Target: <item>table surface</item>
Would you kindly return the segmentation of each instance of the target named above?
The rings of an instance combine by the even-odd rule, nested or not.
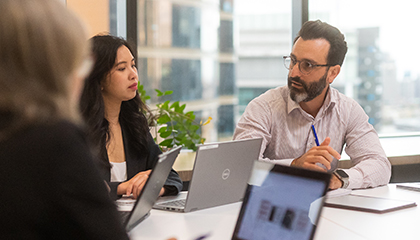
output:
[[[317,228],[314,239],[319,240],[351,240],[402,239],[406,240],[413,239],[420,239],[420,207],[415,207],[382,214],[363,212],[334,208],[324,207]],[[207,240],[218,240],[231,239],[233,233],[242,202],[225,205],[188,213],[181,213],[158,210],[152,210],[151,215],[130,232],[130,238],[134,240],[156,239],[163,240],[171,238],[175,238],[179,240],[193,240],[201,236],[205,235]],[[376,188],[361,190],[353,190],[352,194],[413,201],[420,205],[420,192],[413,191],[396,188],[396,184],[389,184],[389,185]]]

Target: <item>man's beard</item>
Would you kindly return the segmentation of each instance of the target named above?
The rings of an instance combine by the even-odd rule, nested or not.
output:
[[[326,74],[317,81],[309,84],[306,83],[298,77],[288,77],[288,87],[290,91],[290,96],[292,100],[298,103],[303,102],[307,102],[312,100],[321,94],[327,84],[326,80],[328,71]],[[292,81],[299,83],[302,85],[302,89],[299,89],[292,86]]]

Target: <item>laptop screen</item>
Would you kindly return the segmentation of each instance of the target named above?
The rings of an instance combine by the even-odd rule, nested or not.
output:
[[[153,169],[138,198],[131,212],[129,217],[126,221],[126,231],[129,231],[136,226],[147,217],[158,197],[161,189],[164,185],[167,178],[170,172],[176,158],[181,150],[182,146],[179,146],[167,152],[160,154],[157,162]]]
[[[302,239],[300,240],[312,239],[319,218],[323,203],[323,198],[328,188],[330,174],[302,169],[270,164],[261,162],[256,162],[254,168],[245,196],[237,223],[234,234],[232,239]]]

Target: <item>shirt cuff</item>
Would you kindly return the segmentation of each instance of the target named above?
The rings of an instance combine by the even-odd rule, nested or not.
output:
[[[161,196],[165,196],[176,195],[178,194],[178,190],[175,186],[169,185],[164,185],[165,193]]]
[[[361,188],[363,184],[363,177],[362,173],[355,169],[340,169],[346,172],[349,177],[349,184],[347,187],[347,189],[354,189]]]

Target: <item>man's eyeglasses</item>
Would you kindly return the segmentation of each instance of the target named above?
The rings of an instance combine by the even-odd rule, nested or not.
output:
[[[301,73],[306,75],[310,73],[315,67],[327,67],[334,66],[328,64],[322,65],[314,64],[306,60],[299,61],[294,58],[290,56],[283,56],[284,62],[285,67],[290,70],[292,68],[293,68],[296,63],[300,63],[299,64],[298,66]]]

